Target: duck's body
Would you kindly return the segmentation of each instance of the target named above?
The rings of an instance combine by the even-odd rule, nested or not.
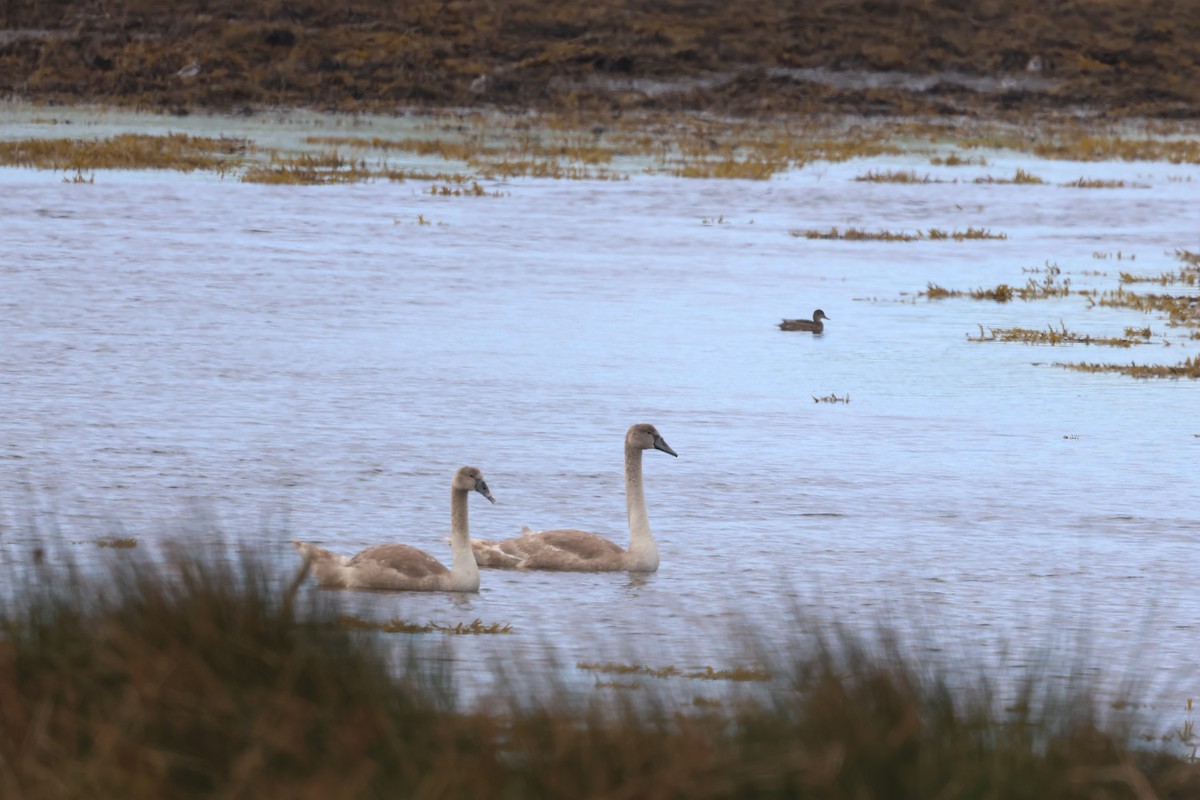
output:
[[[576,529],[563,529],[536,531],[524,527],[520,536],[500,541],[474,540],[470,543],[479,566],[505,568],[589,572],[612,571],[652,572],[659,567],[659,554],[649,526],[642,481],[642,451],[655,448],[671,455],[677,455],[650,424],[639,424],[631,427],[627,433],[625,444],[625,482],[630,541],[628,550],[600,535]]]
[[[812,320],[798,319],[784,319],[777,325],[781,330],[788,331],[805,331],[817,334],[823,333],[824,327],[822,320],[827,320],[832,318],[827,317],[823,311],[819,309],[814,311]]]
[[[427,553],[409,545],[397,543],[370,547],[349,558],[306,543],[294,542],[296,547],[309,563],[312,572],[322,586],[343,588],[422,591],[476,592],[480,587],[480,573],[471,549],[466,495],[471,491],[477,491],[495,503],[480,471],[473,467],[463,467],[456,473],[452,482],[451,507],[451,538],[452,564],[449,569]]]

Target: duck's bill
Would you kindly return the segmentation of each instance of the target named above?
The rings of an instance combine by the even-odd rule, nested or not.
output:
[[[678,457],[676,452],[660,437],[656,437],[654,441],[654,448],[667,453],[675,457]]]
[[[495,504],[496,502],[489,489],[485,481],[481,480],[477,480],[475,489],[492,503]]]

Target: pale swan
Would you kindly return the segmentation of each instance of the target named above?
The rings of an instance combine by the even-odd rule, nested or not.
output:
[[[536,532],[526,527],[520,536],[500,541],[471,540],[476,561],[482,566],[507,568],[594,572],[627,570],[637,572],[653,572],[659,567],[659,553],[650,529],[643,490],[642,467],[643,450],[655,449],[677,456],[651,424],[635,424],[628,430],[625,440],[625,484],[630,540],[629,551],[600,535],[572,529],[549,530]]]
[[[817,334],[823,333],[824,326],[822,320],[831,320],[821,309],[814,311],[812,320],[796,319],[785,319],[777,325],[781,330],[788,331],[807,331]]]
[[[420,550],[405,544],[387,544],[370,547],[349,558],[309,544],[293,542],[297,549],[309,561],[311,571],[322,586],[348,588],[423,591],[477,592],[480,585],[480,573],[471,550],[468,522],[468,492],[476,491],[495,503],[480,470],[474,467],[463,467],[453,476],[451,498],[451,533],[452,567],[448,569],[433,557]]]

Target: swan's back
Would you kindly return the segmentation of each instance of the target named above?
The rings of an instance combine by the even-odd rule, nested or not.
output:
[[[349,559],[347,566],[354,567],[365,566],[369,561],[418,581],[432,576],[449,574],[450,570],[433,557],[414,547],[399,543],[392,543],[367,548]]]
[[[422,551],[404,544],[388,544],[369,548],[348,559],[342,556],[312,545],[296,542],[295,546],[310,563],[311,572],[322,586],[332,588],[400,590],[452,590],[450,570],[435,559]]]
[[[520,536],[498,542],[474,540],[472,546],[478,563],[482,566],[509,568],[569,571],[609,571],[625,569],[628,555],[619,545],[597,534],[571,529],[560,529],[535,532],[526,527]]]

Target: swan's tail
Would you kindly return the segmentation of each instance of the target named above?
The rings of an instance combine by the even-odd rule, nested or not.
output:
[[[345,557],[307,543],[295,541],[293,544],[308,564],[311,572],[321,585],[330,586],[346,586],[351,585],[345,570],[346,561]]]
[[[505,552],[501,547],[502,542],[476,539],[471,539],[471,546],[477,565],[482,567],[505,568],[517,568],[521,562],[521,558]]]

